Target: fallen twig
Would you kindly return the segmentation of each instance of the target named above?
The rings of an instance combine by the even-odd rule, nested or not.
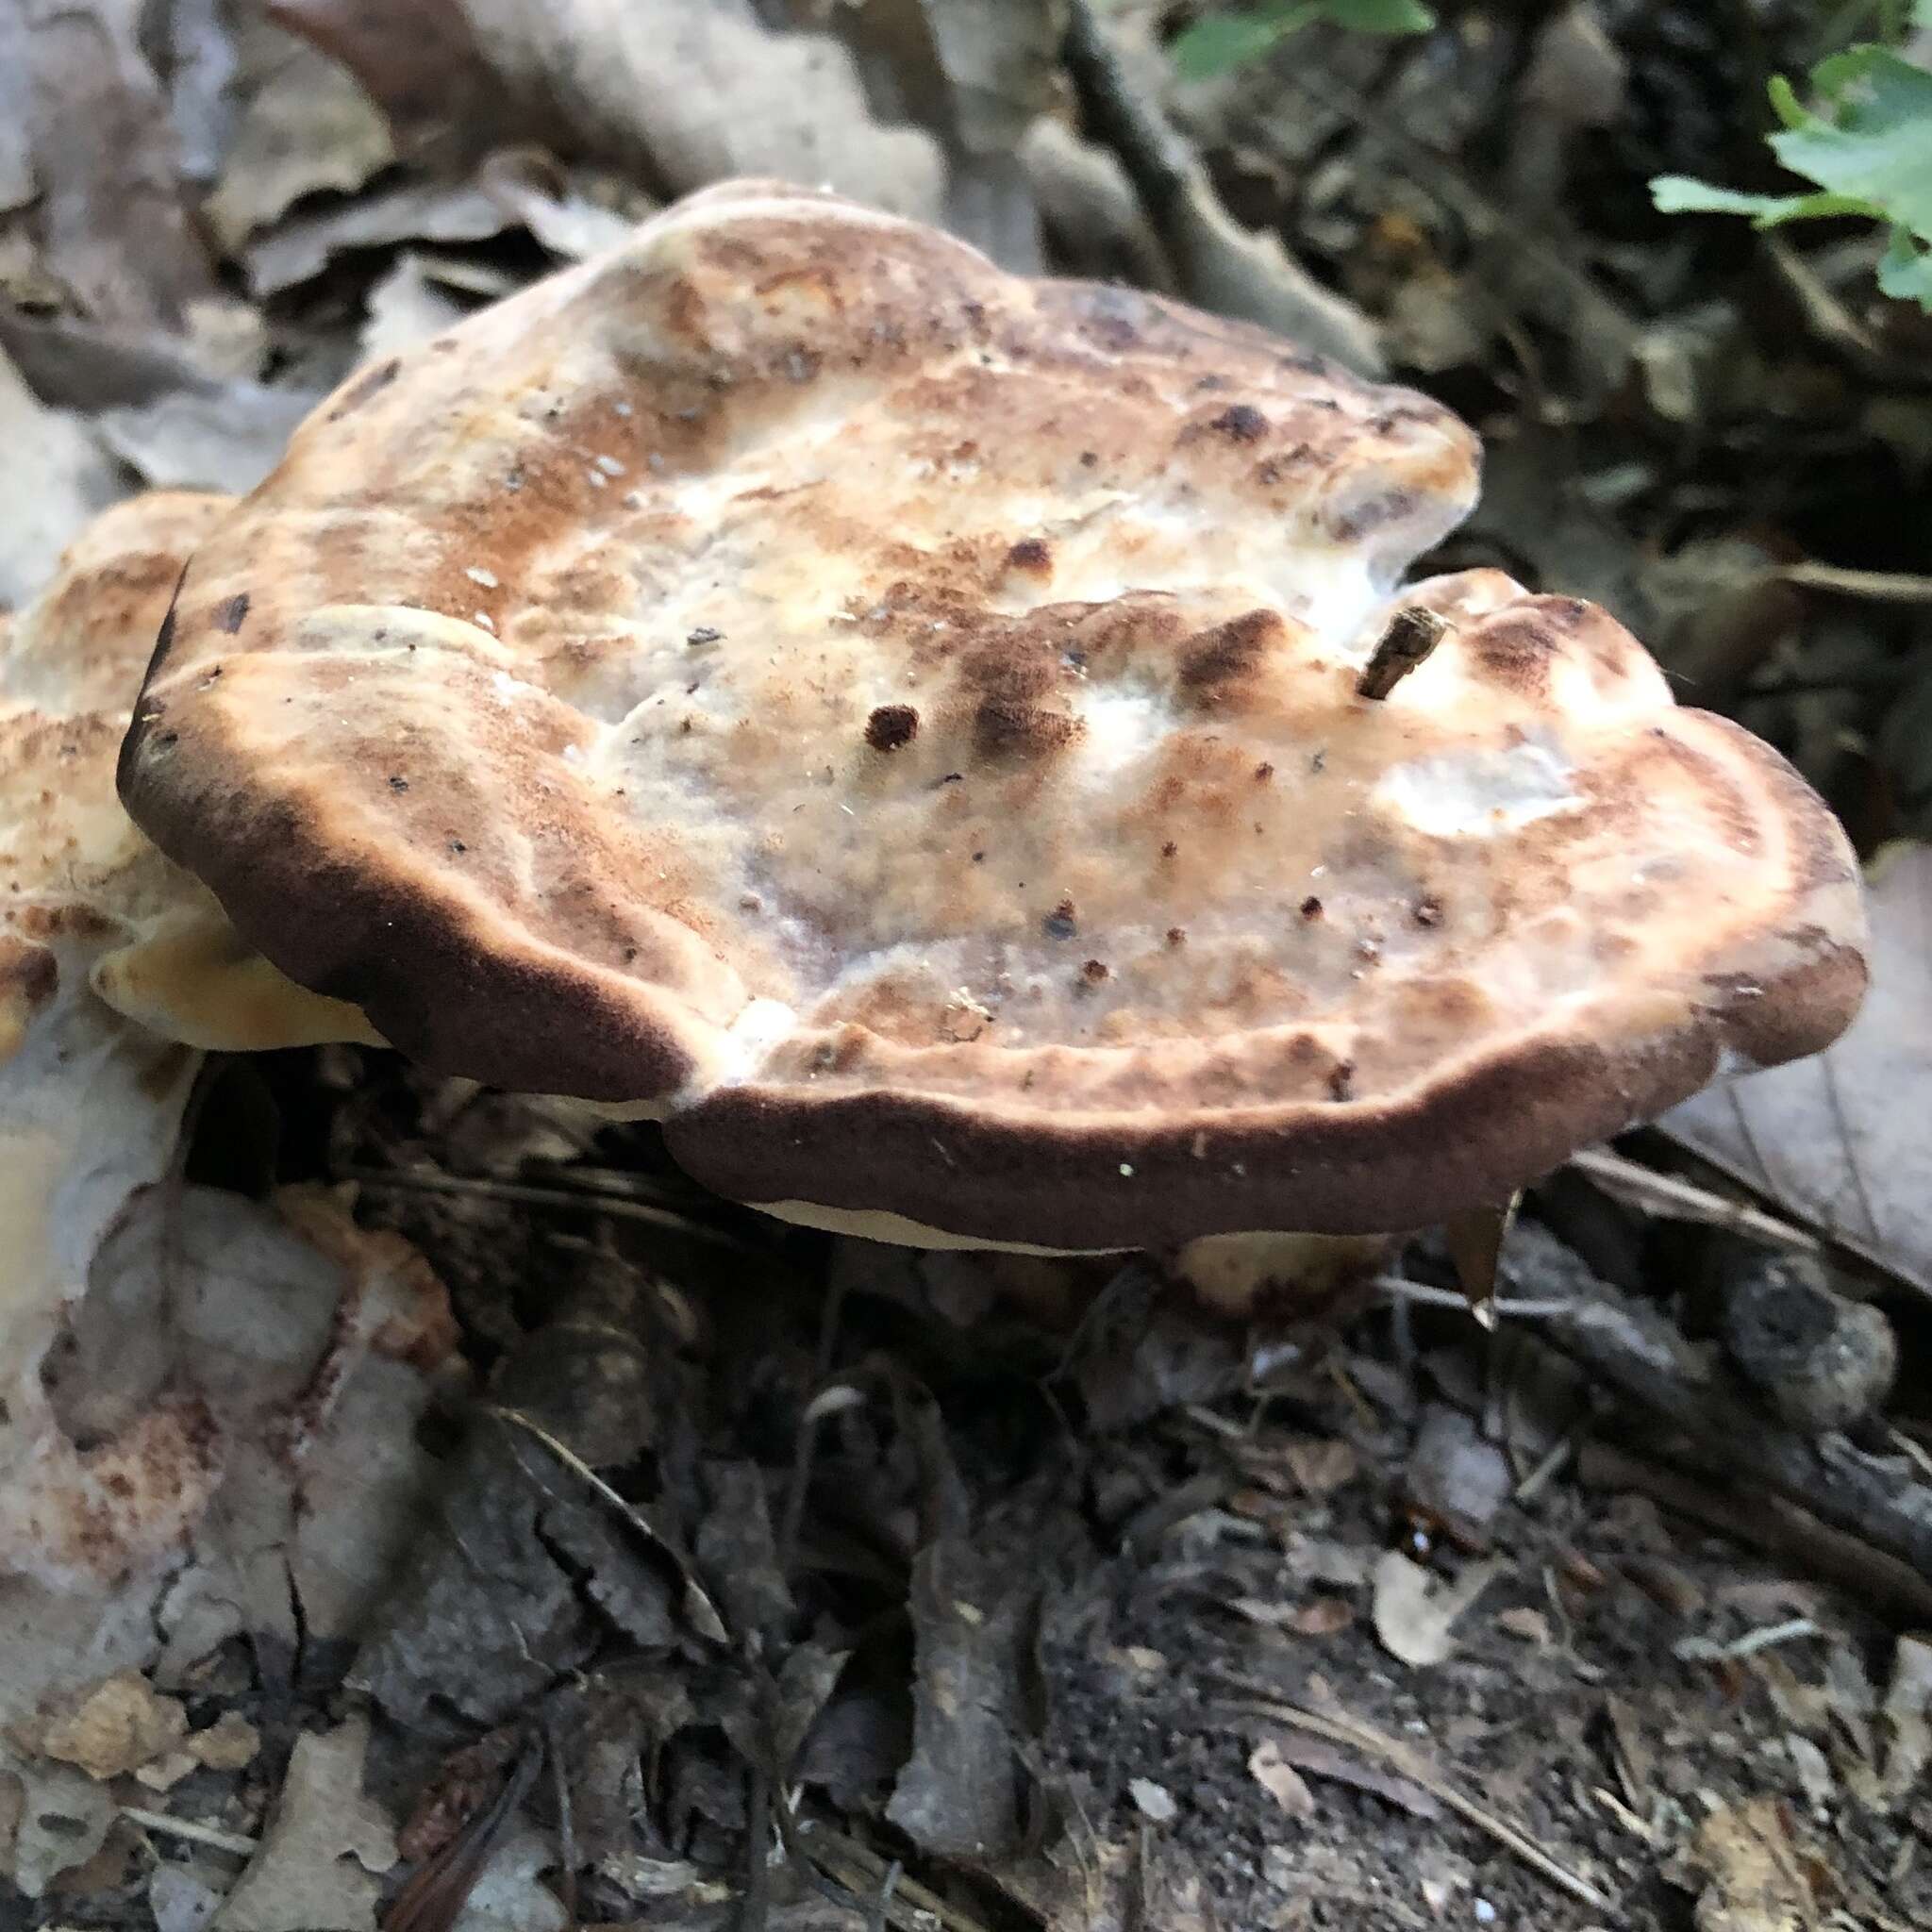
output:
[[[1760,237],[1765,255],[1794,296],[1816,341],[1846,360],[1867,378],[1893,387],[1922,390],[1927,381],[1924,365],[1888,351],[1860,323],[1797,250],[1778,235]]]
[[[1541,1339],[1618,1392],[1685,1431],[1697,1457],[1726,1472],[1740,1469],[1827,1523],[1903,1561],[1921,1575],[1932,1580],[1932,1488],[1919,1482],[1903,1457],[1891,1464],[1864,1453],[1843,1437],[1808,1438],[1757,1409],[1734,1390],[1719,1369],[1695,1353],[1665,1318],[1599,1282],[1558,1320],[1530,1324]]]
[[[381,1920],[382,1932],[444,1932],[455,1924],[508,1824],[534,1783],[546,1753],[541,1738],[531,1735],[496,1794],[440,1852],[422,1862],[391,1902]]]
[[[1270,1685],[1237,1674],[1216,1669],[1214,1677],[1255,1700],[1254,1709],[1271,1720],[1376,1757],[1499,1842],[1561,1890],[1597,1911],[1614,1912],[1615,1903],[1591,1881],[1558,1861],[1520,1827],[1469,1797],[1410,1748],[1346,1712],[1322,1713],[1281,1699]]]
[[[882,1911],[888,1922],[909,1932],[927,1932],[935,1921],[948,1932],[989,1932],[982,1922],[904,1874],[897,1859],[890,1860],[832,1826],[815,1821],[799,1824],[798,1840],[808,1856],[851,1893],[861,1899],[871,1892],[874,1910]],[[888,1883],[889,1874],[896,1869],[899,1875]]]
[[[1387,368],[1375,325],[1356,306],[1326,289],[1290,254],[1275,236],[1247,231],[1228,214],[1193,148],[1167,122],[1159,108],[1133,88],[1089,0],[1071,0],[1064,51],[1067,70],[1092,131],[1117,155],[1175,269],[1182,291],[1201,307],[1263,325],[1366,375],[1380,375]]]
[[[1401,1275],[1384,1274],[1375,1277],[1374,1284],[1377,1291],[1391,1297],[1421,1305],[1459,1310],[1481,1322],[1485,1313],[1491,1318],[1484,1326],[1505,1320],[1557,1319],[1567,1313],[1572,1304],[1562,1299],[1492,1299],[1474,1304],[1464,1292],[1416,1282]]]
[[[118,1814],[128,1822],[147,1830],[196,1843],[244,1857],[252,1857],[259,1848],[259,1841],[253,1838],[132,1805],[122,1805]]]
[[[537,1186],[485,1177],[457,1175],[418,1169],[343,1168],[336,1177],[376,1190],[426,1192],[492,1199],[521,1205],[546,1206],[665,1227],[691,1240],[732,1249],[741,1254],[764,1257],[766,1251],[726,1230],[670,1210],[613,1194],[604,1190]]]
[[[498,1405],[486,1405],[482,1412],[510,1426],[523,1429],[549,1450],[559,1463],[590,1487],[604,1501],[676,1566],[684,1586],[683,1609],[700,1634],[720,1644],[730,1641],[728,1627],[682,1551],[566,1443],[523,1410]]]
[[[1603,1148],[1590,1148],[1573,1155],[1567,1164],[1623,1205],[1638,1208],[1658,1217],[1723,1227],[1774,1246],[1804,1253],[1820,1253],[1824,1244],[1814,1235],[1749,1204],[1733,1201],[1683,1177],[1655,1170]]]
[[[1850,1591],[1899,1623],[1932,1623],[1932,1584],[1897,1559],[1778,1499],[1749,1491],[1721,1476],[1707,1482],[1599,1439],[1584,1442],[1578,1457],[1578,1481],[1589,1490],[1639,1492],[1676,1514],[1798,1566]]]
[[[1802,561],[1782,567],[1778,574],[1787,583],[1869,600],[1911,605],[1932,605],[1932,575],[1845,568],[1816,561]]]

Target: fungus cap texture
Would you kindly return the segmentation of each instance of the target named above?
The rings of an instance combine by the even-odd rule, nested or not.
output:
[[[156,636],[190,552],[229,508],[232,499],[202,492],[158,491],[107,509],[67,549],[50,584],[0,631],[0,1065],[23,1049],[39,1016],[92,980],[96,995],[163,1040],[204,1048],[256,1048],[371,1037],[358,1011],[321,999],[291,982],[239,940],[205,886],[164,858],[130,821],[115,793],[116,758]]]
[[[1017,279],[935,230],[809,192],[737,182],[675,205],[623,244],[350,379],[296,434],[282,465],[196,553],[125,747],[122,795],[158,843],[209,882],[244,935],[303,984],[362,1006],[380,1033],[432,1068],[658,1114],[678,1159],[719,1191],[808,1220],[929,1241],[1124,1248],[1258,1226],[1350,1232],[1410,1226],[1507,1192],[1585,1142],[1660,1109],[1730,1066],[1814,1051],[1845,1024],[1864,984],[1854,858],[1826,808],[1771,750],[1724,720],[1676,708],[1653,660],[1603,611],[1478,571],[1395,591],[1405,568],[1473,504],[1478,451],[1467,427],[1420,394],[1362,384],[1260,331],[1110,286]],[[1420,600],[1454,629],[1383,701],[1355,689],[1393,608]]]

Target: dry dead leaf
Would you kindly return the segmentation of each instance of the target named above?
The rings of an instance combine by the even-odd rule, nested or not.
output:
[[[1295,1612],[1291,1626],[1297,1634],[1316,1638],[1335,1635],[1350,1626],[1356,1618],[1354,1608],[1344,1598],[1324,1594],[1312,1598]]]
[[[1248,1771],[1273,1797],[1283,1812],[1291,1817],[1305,1819],[1314,1815],[1315,1798],[1300,1773],[1283,1757],[1279,1743],[1271,1737],[1257,1746],[1247,1760]]]
[[[214,1770],[239,1770],[251,1763],[260,1748],[260,1737],[255,1726],[235,1710],[224,1711],[214,1724],[192,1733],[184,1741],[185,1748],[202,1767]]]
[[[42,406],[4,350],[0,348],[0,447],[7,455],[0,471],[0,611],[17,606],[36,591],[52,574],[59,553],[94,513],[128,492],[128,485],[88,427],[76,417]]]
[[[1483,1435],[1474,1418],[1457,1407],[1438,1402],[1427,1408],[1404,1473],[1404,1491],[1411,1511],[1424,1521],[1441,1526],[1459,1546],[1476,1551],[1488,1547],[1495,1517],[1513,1489],[1512,1472],[1501,1446]]]
[[[302,1735],[296,1741],[283,1787],[260,1846],[212,1922],[209,1932],[308,1932],[322,1926],[336,1932],[374,1932],[380,1876],[397,1862],[394,1832],[386,1811],[362,1791],[362,1774],[369,1738],[368,1721],[358,1716],[328,1732]]]
[[[566,169],[541,148],[522,146],[489,155],[478,171],[477,182],[526,228],[543,250],[565,260],[583,260],[621,242],[635,224],[655,210],[656,203],[618,177],[599,175],[588,168]]]
[[[229,85],[244,103],[224,154],[216,187],[202,210],[225,254],[233,256],[251,234],[275,221],[305,195],[321,191],[354,192],[394,158],[394,148],[382,112],[343,66],[258,13],[242,8],[233,23],[233,57],[240,69]]]
[[[1425,1790],[1412,1780],[1382,1770],[1329,1741],[1288,1731],[1272,1740],[1280,1761],[1298,1772],[1369,1792],[1426,1822],[1441,1817],[1442,1806]]]
[[[387,273],[369,290],[366,318],[358,338],[363,359],[373,364],[450,326],[471,308],[428,273],[428,259],[413,250],[400,250]]]
[[[17,211],[0,216],[0,238],[24,230],[43,272],[93,321],[119,325],[178,325],[190,302],[215,293],[213,272],[192,227],[178,148],[165,96],[138,38],[143,9],[137,0],[62,0],[62,4],[0,7],[0,126],[11,130],[0,176],[14,176],[0,202]],[[37,192],[17,199],[24,172]]]
[[[1499,1613],[1495,1620],[1499,1628],[1521,1641],[1547,1649],[1553,1643],[1553,1634],[1548,1617],[1544,1612],[1532,1607],[1513,1607]]]
[[[1433,1574],[1397,1550],[1384,1553],[1374,1572],[1373,1619],[1377,1635],[1391,1653],[1413,1668],[1442,1663],[1455,1651],[1454,1626],[1503,1568],[1499,1561],[1471,1564],[1453,1584],[1440,1587]]]
[[[1871,869],[1872,984],[1864,1008],[1849,1031],[1823,1055],[1708,1090],[1663,1117],[1663,1130],[1832,1237],[1932,1295],[1932,846],[1918,843],[1883,852]]]
[[[188,1731],[185,1707],[175,1698],[159,1695],[140,1671],[126,1670],[109,1675],[30,1729],[32,1746],[40,1756],[73,1765],[99,1782],[121,1775],[173,1751]]]
[[[882,126],[873,118],[850,54],[826,34],[771,32],[746,0],[437,0],[411,9],[408,31],[400,31],[390,0],[275,0],[275,17],[343,60],[404,131],[424,126],[529,134],[566,153],[598,158],[677,193],[732,175],[767,175],[835,189],[901,213],[937,221],[944,204],[944,164],[937,142],[918,128]]]
[[[541,1875],[557,1866],[557,1847],[553,1837],[525,1821],[518,1821],[503,1835],[472,1890],[452,1932],[562,1932],[572,1922],[556,1893]]]
[[[19,1748],[17,1735],[31,1748],[38,1734],[41,1710],[77,1700],[107,1673],[146,1666],[156,1649],[149,1591],[131,1604],[113,1599],[79,1601],[25,1577],[0,1576],[0,1630],[4,1630],[4,1667],[0,1667],[0,1883],[9,1878],[30,1898],[40,1898],[56,1876],[91,1857],[104,1840],[118,1809],[111,1791],[75,1768]],[[17,1818],[8,1797],[19,1798]]]
[[[956,1857],[998,1855],[1018,1845],[1024,1810],[1024,1776],[1015,1747],[1026,1729],[1025,1674],[1035,1596],[1026,1580],[998,1574],[963,1535],[939,1536],[914,1558],[909,1604],[915,1638],[913,1754],[898,1774],[887,1817],[924,1850]]]
[[[106,410],[94,419],[102,441],[149,485],[164,489],[208,489],[240,495],[254,488],[279,461],[290,434],[321,398],[318,392],[273,388],[248,380],[183,389],[143,404]]]
[[[1318,1595],[1305,1603],[1297,1604],[1241,1596],[1231,1600],[1229,1607],[1251,1623],[1266,1628],[1290,1631],[1302,1636],[1322,1637],[1335,1634],[1352,1624],[1354,1611],[1343,1599],[1331,1595]]]
[[[1901,1804],[1915,1788],[1932,1759],[1932,1640],[1911,1634],[1898,1639],[1891,1674],[1879,1715],[1887,1743],[1881,1787],[1888,1801]]]
[[[201,1932],[218,1908],[224,1893],[214,1868],[202,1869],[165,1862],[157,1863],[149,1882],[147,1897],[157,1932]]]
[[[456,181],[416,181],[283,222],[250,243],[242,258],[250,288],[257,297],[266,297],[300,284],[322,273],[336,256],[354,250],[379,250],[404,243],[455,244],[486,241],[514,225],[515,216],[473,177]]]
[[[1338,1439],[1309,1439],[1288,1443],[1282,1455],[1301,1490],[1310,1496],[1325,1496],[1352,1482],[1358,1473],[1359,1459],[1356,1451],[1347,1441]]]
[[[1777,1799],[1760,1797],[1720,1807],[1703,1823],[1686,1852],[1664,1874],[1674,1885],[1699,1892],[1694,1916],[1698,1932],[1808,1932],[1820,1923],[1817,1906]]]

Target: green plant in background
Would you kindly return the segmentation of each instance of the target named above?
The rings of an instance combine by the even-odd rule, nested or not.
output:
[[[1890,296],[1913,300],[1932,313],[1932,74],[1883,43],[1859,43],[1820,61],[1809,73],[1810,108],[1782,75],[1770,82],[1771,101],[1783,127],[1768,142],[1783,166],[1814,184],[1814,191],[1779,195],[1742,192],[1682,175],[1657,176],[1650,183],[1655,205],[1663,212],[1718,212],[1748,215],[1760,229],[1807,218],[1857,215],[1885,224],[1890,238],[1878,270],[1878,287]],[[1879,30],[1898,37],[1909,26],[1932,29],[1932,0],[1878,8]]]
[[[1399,35],[1428,31],[1436,24],[1432,10],[1416,0],[1264,0],[1264,4],[1235,13],[1210,15],[1193,24],[1174,41],[1171,51],[1179,74],[1190,80],[1212,77],[1258,59],[1286,38],[1310,24],[1325,23],[1366,33]]]

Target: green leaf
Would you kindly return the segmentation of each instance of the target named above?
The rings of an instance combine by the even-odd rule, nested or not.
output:
[[[1212,78],[1260,59],[1280,42],[1315,18],[1321,12],[1320,0],[1304,0],[1304,4],[1274,6],[1240,15],[1210,15],[1196,22],[1174,41],[1170,51],[1180,77],[1187,79]]]
[[[1877,282],[1882,292],[1896,299],[1916,301],[1925,311],[1932,314],[1932,251],[1917,245],[1905,229],[1894,226],[1890,245],[1877,272]]]
[[[1812,81],[1827,114],[1811,113],[1771,138],[1770,145],[1786,166],[1828,191],[1879,204],[1892,219],[1924,240],[1932,240],[1932,73],[1913,65],[1885,47],[1865,44],[1825,60],[1813,71]]]
[[[1879,217],[1882,212],[1869,201],[1823,192],[1781,196],[1735,191],[1683,175],[1654,176],[1650,184],[1654,205],[1664,213],[1695,212],[1733,213],[1753,217],[1757,227],[1768,227],[1797,219],[1853,214]]]
[[[1170,50],[1179,75],[1190,80],[1213,77],[1259,60],[1287,37],[1318,19],[1350,30],[1372,34],[1395,35],[1429,31],[1436,24],[1434,12],[1419,0],[1270,0],[1270,4],[1238,14],[1209,14],[1177,36]]]
[[[1768,85],[1768,93],[1774,110],[1786,129],[1803,127],[1811,118],[1788,78],[1781,75],[1772,75]]]
[[[1748,216],[1759,228],[1818,216],[1861,215],[1888,224],[1892,233],[1877,279],[1884,293],[1932,307],[1932,74],[1881,45],[1861,43],[1819,63],[1809,76],[1816,106],[1807,106],[1784,76],[1772,79],[1769,97],[1783,127],[1769,137],[1769,145],[1787,169],[1815,184],[1815,192],[1780,195],[1741,192],[1683,176],[1658,176],[1650,183],[1654,204],[1663,212],[1717,212]],[[1932,0],[1914,0],[1914,24],[1932,25]]]
[[[1437,23],[1432,9],[1416,0],[1319,0],[1320,13],[1335,25],[1358,32],[1385,35],[1411,34],[1431,31]]]

